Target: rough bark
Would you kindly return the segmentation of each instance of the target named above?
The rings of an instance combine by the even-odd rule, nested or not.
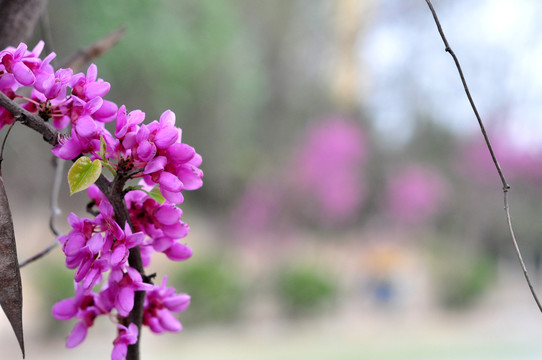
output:
[[[2,0],[0,3],[0,50],[8,46],[12,46],[16,47],[21,41],[25,41],[31,36],[38,21],[47,4],[47,0]]]

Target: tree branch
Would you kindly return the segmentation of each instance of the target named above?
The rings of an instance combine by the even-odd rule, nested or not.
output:
[[[4,49],[8,46],[12,46],[16,47],[21,41],[25,41],[30,37],[43,10],[46,8],[47,0],[4,0],[0,2],[0,49]]]
[[[445,51],[451,55],[454,61],[466,94],[477,120],[488,149],[490,153],[495,167],[502,183],[502,189],[504,197],[504,209],[508,228],[514,247],[517,256],[523,271],[523,273],[532,295],[540,311],[542,312],[542,305],[539,300],[531,281],[525,264],[522,257],[514,232],[512,225],[508,199],[508,194],[510,186],[505,179],[503,173],[493,149],[482,120],[479,114],[469,90],[458,59],[448,43],[435,10],[430,0],[426,0],[426,2],[429,7],[440,35],[445,46]]]
[[[76,71],[92,61],[94,59],[102,55],[107,52],[121,40],[124,36],[126,29],[123,27],[113,31],[89,46],[83,50],[79,50],[67,59],[62,62],[62,67],[64,68],[69,67]]]

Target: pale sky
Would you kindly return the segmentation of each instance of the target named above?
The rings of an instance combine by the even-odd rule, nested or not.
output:
[[[533,146],[542,148],[542,44],[541,27],[542,2],[535,0],[503,0],[456,1],[433,1],[447,38],[461,63],[474,99],[485,122],[511,132],[515,142],[523,146]],[[376,14],[373,27],[365,46],[361,50],[362,60],[369,68],[370,79],[359,79],[369,82],[372,95],[369,100],[369,109],[380,133],[396,142],[407,139],[413,122],[413,111],[421,111],[444,123],[453,130],[461,134],[472,134],[478,131],[477,124],[464,92],[452,58],[446,53],[430,12],[424,0],[414,3],[403,13],[387,11],[397,5],[395,0],[383,0]]]

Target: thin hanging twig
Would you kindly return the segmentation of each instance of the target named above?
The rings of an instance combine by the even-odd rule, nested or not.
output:
[[[430,0],[426,0],[426,2],[429,7],[440,35],[445,46],[445,51],[451,55],[454,61],[466,94],[477,120],[488,149],[491,155],[494,164],[502,183],[502,189],[504,196],[504,207],[508,229],[518,258],[520,263],[527,283],[534,299],[540,311],[542,312],[542,305],[539,300],[535,290],[530,279],[526,266],[524,262],[513,230],[508,200],[508,194],[510,187],[505,178],[490,141],[481,118],[473,100],[465,79],[463,72],[458,59],[454,52],[451,48],[446,38],[435,10]]]
[[[1,146],[0,151],[0,162],[4,161],[3,160],[3,156],[4,150],[7,140],[8,137],[12,129],[15,124],[15,120],[9,127],[7,131]]]
[[[21,268],[41,258],[47,254],[52,250],[59,244],[57,240],[55,239],[49,246],[38,253],[20,262],[19,263],[19,267]]]

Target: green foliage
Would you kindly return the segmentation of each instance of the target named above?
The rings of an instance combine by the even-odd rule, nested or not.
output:
[[[101,161],[97,159],[91,162],[90,158],[84,156],[81,157],[73,164],[68,173],[68,181],[70,189],[70,195],[85,190],[94,183],[99,177],[101,173],[102,167]]]
[[[309,267],[293,267],[285,270],[278,276],[276,284],[280,302],[286,311],[291,315],[303,315],[324,309],[337,295],[337,287],[335,282],[330,275]]]
[[[445,268],[441,270],[437,280],[437,289],[440,302],[446,307],[452,309],[463,309],[475,304],[488,289],[495,277],[496,269],[496,263],[495,259],[487,255],[481,255],[476,257],[456,257],[454,261],[449,263]]]
[[[188,293],[191,297],[191,305],[181,319],[184,323],[202,324],[206,322],[222,322],[234,320],[240,313],[245,292],[245,290],[239,275],[232,266],[215,258],[199,259],[192,259],[183,266],[179,267],[180,271],[176,277],[172,279],[172,283],[179,291]]]

